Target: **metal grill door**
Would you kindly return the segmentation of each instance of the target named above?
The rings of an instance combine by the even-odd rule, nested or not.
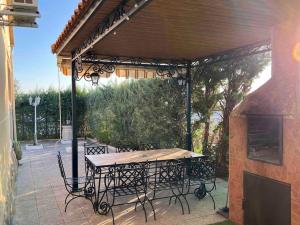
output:
[[[291,225],[291,189],[289,184],[284,183],[264,177],[253,174],[244,171],[244,199],[243,203],[244,213],[244,225]]]

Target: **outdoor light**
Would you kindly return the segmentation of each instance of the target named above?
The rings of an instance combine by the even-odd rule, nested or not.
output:
[[[93,72],[95,73],[90,74],[90,76],[92,83],[93,87],[95,85],[98,85],[98,83],[100,76],[97,72]]]
[[[35,117],[34,122],[34,145],[37,145],[37,121],[36,117],[37,111],[36,109],[37,107],[40,103],[41,98],[38,96],[34,98],[34,102],[33,99],[30,95],[29,100],[29,104],[34,107],[34,119]]]
[[[178,84],[181,86],[185,86],[186,82],[186,81],[185,77],[181,76],[180,76],[178,77],[177,78]]]
[[[32,100],[33,100],[31,96],[29,98],[29,104],[32,105]]]
[[[39,97],[40,96],[36,97],[36,104],[39,105],[40,103],[41,98]]]

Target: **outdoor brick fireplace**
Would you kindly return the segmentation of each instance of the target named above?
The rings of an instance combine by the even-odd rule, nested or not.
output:
[[[250,95],[235,109],[230,118],[230,134],[229,197],[230,219],[240,225],[269,225],[267,221],[278,220],[271,225],[300,224],[300,63],[299,59],[300,51],[300,24],[298,19],[296,23],[285,23],[274,28],[271,35],[272,47],[272,77],[266,84]],[[251,211],[251,206],[257,209]],[[282,222],[277,221],[282,218]]]
[[[282,122],[282,116],[266,115],[247,115],[247,157],[250,159],[280,165],[282,164],[282,155],[283,157],[282,147],[283,139],[282,135],[283,131]]]

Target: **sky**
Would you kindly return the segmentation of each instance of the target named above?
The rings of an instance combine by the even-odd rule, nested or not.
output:
[[[41,18],[37,20],[39,27],[37,28],[23,28],[15,27],[14,30],[15,37],[14,58],[14,69],[15,79],[18,81],[21,91],[26,92],[32,92],[38,89],[48,89],[49,87],[58,88],[58,70],[56,64],[56,56],[51,53],[51,46],[55,41],[72,15],[80,0],[39,0],[39,10],[41,14]],[[269,65],[260,75],[260,77],[253,84],[252,90],[256,89],[267,80],[270,78],[271,71]],[[60,75],[61,87],[63,89],[70,87],[72,78]],[[100,79],[100,84],[104,85],[110,82],[116,82],[117,78],[114,76],[107,80],[106,78]],[[91,87],[90,83],[80,82],[81,87],[89,88]]]
[[[79,0],[39,0],[39,9],[41,16],[37,21],[39,28],[23,28],[15,27],[14,30],[15,37],[14,58],[14,69],[15,79],[18,80],[22,91],[30,92],[39,89],[46,89],[51,86],[56,88],[58,85],[58,72],[56,64],[56,57],[51,52],[51,46],[62,31],[65,25],[73,13],[79,2]],[[62,87],[70,86],[71,82],[70,77],[60,76],[62,85]]]

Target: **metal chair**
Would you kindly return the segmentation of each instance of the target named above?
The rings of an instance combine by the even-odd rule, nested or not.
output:
[[[110,210],[113,220],[113,224],[115,224],[113,209],[114,207],[126,204],[135,204],[135,211],[137,204],[141,204],[145,215],[145,220],[147,223],[147,213],[145,207],[145,203],[147,199],[147,184],[149,167],[149,163],[132,163],[125,165],[116,165],[109,168],[107,173],[104,178],[104,182],[106,190],[106,202],[101,202],[100,207],[106,209],[106,215]],[[123,199],[124,196],[136,196],[138,200],[127,202],[121,202],[117,203],[117,199]],[[109,194],[112,198],[111,202],[109,202]]]
[[[190,207],[185,195],[183,194],[185,183],[186,165],[184,160],[168,160],[170,161],[160,162],[156,161],[154,170],[154,174],[150,174],[149,189],[153,189],[153,197],[149,200],[152,205],[152,201],[159,199],[169,198],[169,204],[171,204],[171,200],[175,197],[175,202],[179,201],[182,209],[182,214],[184,214],[184,208],[181,200],[181,196],[185,201],[188,207],[188,211],[190,214]],[[163,193],[162,197],[157,196],[158,192]],[[169,191],[169,194],[166,194],[166,191]]]
[[[84,146],[84,155],[90,155],[107,154],[108,152],[108,146],[106,145],[101,145],[96,143],[88,144],[85,143]],[[87,166],[87,160],[85,157],[85,170],[88,175]]]
[[[138,148],[130,145],[118,145],[116,148],[116,153],[124,152],[128,152],[137,151]]]
[[[71,177],[66,177],[66,176],[62,159],[61,154],[62,153],[58,152],[57,159],[58,159],[58,163],[61,175],[63,179],[65,187],[68,193],[68,194],[65,199],[65,213],[70,202],[77,198],[82,197],[87,199],[90,200],[93,206],[93,201],[92,197],[93,197],[95,191],[95,187],[93,177],[91,176],[85,176],[73,178]],[[68,198],[72,195],[71,199]]]
[[[144,143],[140,145],[139,150],[151,150],[160,149],[160,145],[157,143]]]
[[[84,146],[85,154],[88,155],[106,154],[108,153],[108,146],[106,145],[94,144],[90,145],[86,144]]]
[[[202,199],[203,198],[208,194],[211,198],[213,202],[214,208],[215,210],[215,201],[211,193],[213,191],[216,189],[216,162],[207,158],[199,158],[201,159],[191,160],[190,166],[188,174],[188,182],[187,180],[188,186],[188,190],[186,194],[190,193],[190,189],[194,186],[195,187],[194,192],[193,192],[198,199]]]

